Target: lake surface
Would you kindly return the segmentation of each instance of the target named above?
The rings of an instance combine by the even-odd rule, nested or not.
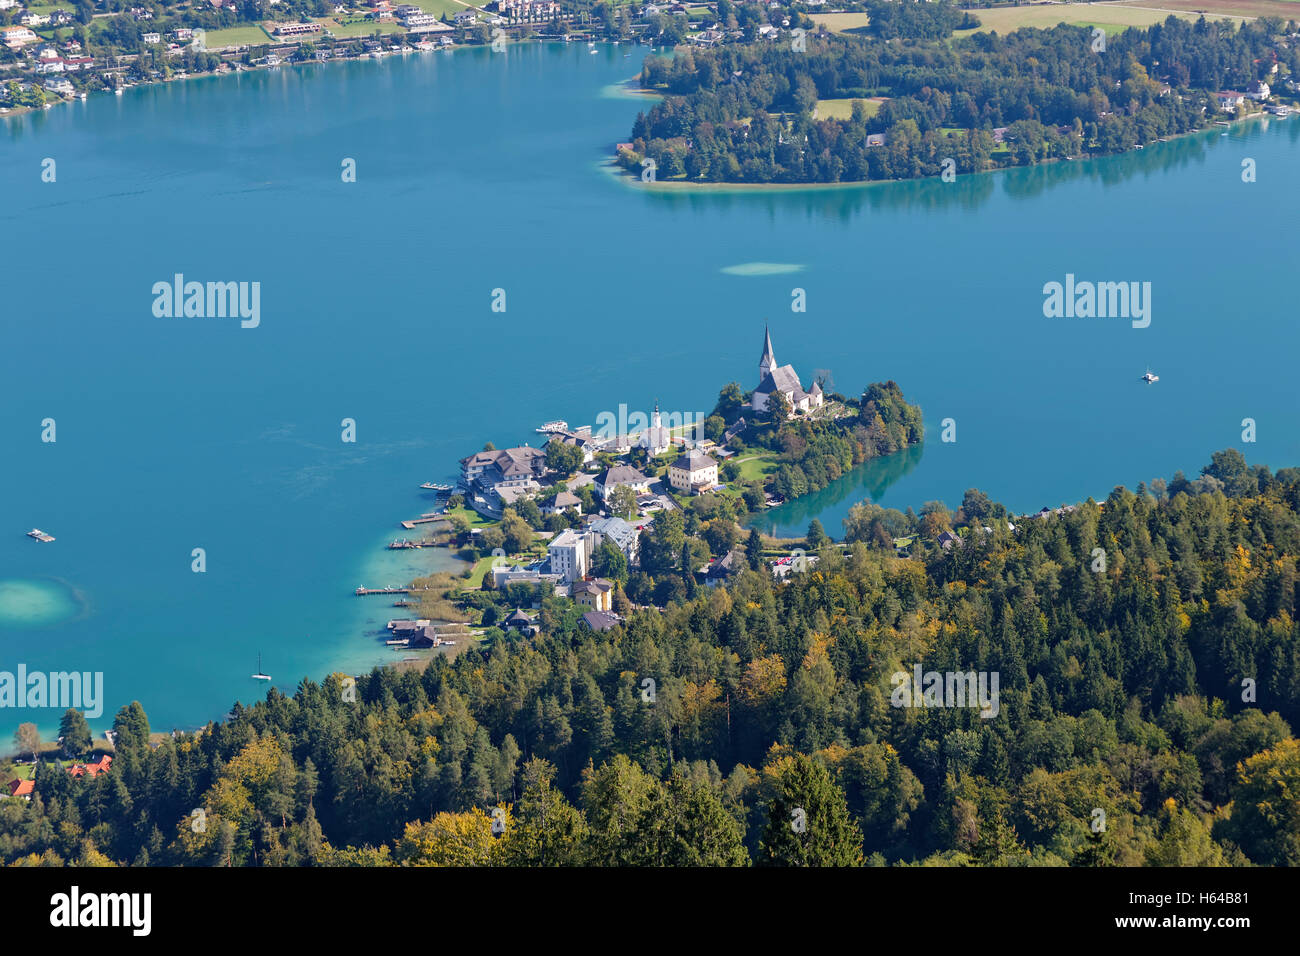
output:
[[[639,68],[640,49],[553,44],[306,67],[142,88],[0,122],[0,241],[6,282],[0,354],[0,669],[103,671],[105,729],[120,705],[141,699],[156,729],[197,726],[266,691],[248,678],[258,664],[289,694],[300,679],[392,661],[377,632],[397,612],[385,598],[354,598],[354,587],[402,584],[440,559],[434,552],[382,550],[430,502],[417,484],[454,477],[457,459],[483,446],[539,440],[531,430],[546,418],[586,424],[607,409],[709,411],[725,381],[754,387],[765,321],[780,363],[793,363],[806,384],[823,368],[846,395],[891,377],[926,411],[926,446],[857,471],[816,496],[764,514],[762,527],[799,534],[815,516],[835,535],[850,505],[866,497],[899,509],[981,488],[1016,510],[1034,510],[1200,466],[1227,445],[1273,467],[1300,464],[1294,391],[1296,242],[1300,119],[1247,125],[1099,161],[940,181],[794,191],[647,192],[601,168],[646,101],[618,89]],[[1127,319],[1045,319],[1042,286],[1070,273],[1082,280],[1152,282],[1152,324],[1136,330]],[[153,286],[180,273],[190,280],[260,282],[260,326],[244,330],[236,318],[155,318]],[[0,710],[0,740],[26,719],[53,730],[59,710]],[[1240,444],[1244,417],[1257,420],[1258,443]],[[790,312],[793,288],[806,289],[807,313]],[[1257,161],[1258,182],[1241,182],[1242,158]],[[58,537],[51,545],[22,537],[33,525]],[[57,182],[41,182],[42,159],[55,159]],[[943,419],[956,420],[956,442],[939,441]],[[191,571],[193,548],[206,549],[206,573]],[[356,443],[341,441],[342,419],[356,420]],[[40,441],[45,418],[56,420],[57,442]],[[356,183],[341,182],[341,163],[356,160]],[[493,289],[506,290],[506,312],[492,312]],[[1153,387],[1138,381],[1147,366],[1161,376]]]

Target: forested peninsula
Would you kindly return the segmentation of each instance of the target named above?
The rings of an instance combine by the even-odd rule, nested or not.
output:
[[[782,184],[891,180],[966,173],[1119,152],[1243,116],[1261,106],[1238,94],[1230,103],[1219,97],[1222,90],[1243,90],[1277,75],[1300,76],[1297,23],[1265,18],[1243,23],[1170,18],[1148,28],[1132,28],[1106,38],[1101,50],[1092,29],[1071,26],[955,36],[953,30],[975,25],[974,16],[946,1],[898,4],[883,0],[866,4],[872,18],[865,35],[809,34],[800,53],[786,40],[723,45],[646,58],[639,85],[666,98],[635,120],[629,142],[619,145],[618,160],[625,168],[655,182]],[[829,103],[852,101],[850,115],[841,118],[820,113]],[[1293,95],[1274,89],[1272,96],[1294,103]]]

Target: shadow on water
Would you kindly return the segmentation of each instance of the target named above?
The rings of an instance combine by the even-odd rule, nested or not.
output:
[[[813,518],[821,518],[829,535],[836,538],[843,536],[841,522],[851,505],[863,500],[878,500],[888,488],[915,469],[922,459],[924,448],[923,442],[891,455],[869,461],[850,471],[821,490],[759,513],[744,522],[747,527],[758,528],[761,532],[781,536],[803,536]]]
[[[736,207],[752,210],[757,205],[774,214],[801,214],[809,218],[836,219],[847,222],[867,212],[922,212],[956,208],[970,211],[981,207],[999,192],[1013,200],[1034,199],[1058,184],[1088,180],[1109,187],[1137,177],[1149,178],[1205,161],[1214,147],[1263,135],[1276,121],[1257,119],[1234,127],[1226,139],[1220,126],[1117,155],[1074,161],[1061,161],[973,175],[959,175],[953,183],[945,183],[938,178],[789,188],[715,185],[652,190],[645,193],[650,200],[682,210],[713,213]],[[1284,121],[1291,139],[1300,134],[1300,121]]]

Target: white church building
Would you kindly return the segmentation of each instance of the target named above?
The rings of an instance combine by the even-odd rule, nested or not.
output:
[[[777,366],[770,337],[770,332],[765,329],[765,343],[759,365],[760,383],[752,394],[751,407],[755,412],[767,411],[769,398],[776,393],[780,392],[791,405],[791,414],[801,411],[808,412],[823,405],[824,395],[819,383],[814,382],[808,392],[802,388],[799,378],[792,365]]]

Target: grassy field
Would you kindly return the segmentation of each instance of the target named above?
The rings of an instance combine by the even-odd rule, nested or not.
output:
[[[1173,10],[1105,3],[1069,3],[973,10],[982,24],[978,29],[954,31],[956,36],[963,36],[978,32],[996,32],[1006,34],[1022,27],[1050,28],[1062,23],[1079,26],[1100,27],[1110,34],[1119,33],[1130,27],[1148,26],[1163,21],[1172,14],[1193,21],[1199,17],[1194,13],[1181,13]],[[1200,0],[1207,4],[1213,0]]]
[[[457,0],[409,0],[426,12],[434,14],[440,18],[445,14],[449,14],[453,16],[458,12],[475,8],[473,4],[457,2]]]
[[[851,118],[853,98],[844,98],[840,99],[822,99],[818,101],[814,109],[814,118],[821,119],[836,119],[843,120]],[[879,110],[884,101],[883,98],[864,99],[867,117],[874,116]]]
[[[220,30],[210,31],[205,34],[205,47],[210,50],[228,46],[257,45],[268,43],[272,40],[262,27],[255,25],[247,25]]]
[[[824,26],[832,32],[843,33],[861,32],[869,23],[870,19],[869,15],[865,13],[835,13],[833,14],[821,14],[812,16],[813,21],[820,26]]]
[[[1211,18],[1215,16],[1229,16],[1249,18],[1262,17],[1276,17],[1286,20],[1300,18],[1300,2],[1296,0],[1167,0],[1117,0],[1113,6],[1157,8],[1172,12],[1204,13]]]
[[[461,507],[453,509],[448,508],[446,513],[450,516],[460,515],[466,518],[470,523],[470,527],[487,527],[498,523],[484,518],[475,511],[463,505]]]

